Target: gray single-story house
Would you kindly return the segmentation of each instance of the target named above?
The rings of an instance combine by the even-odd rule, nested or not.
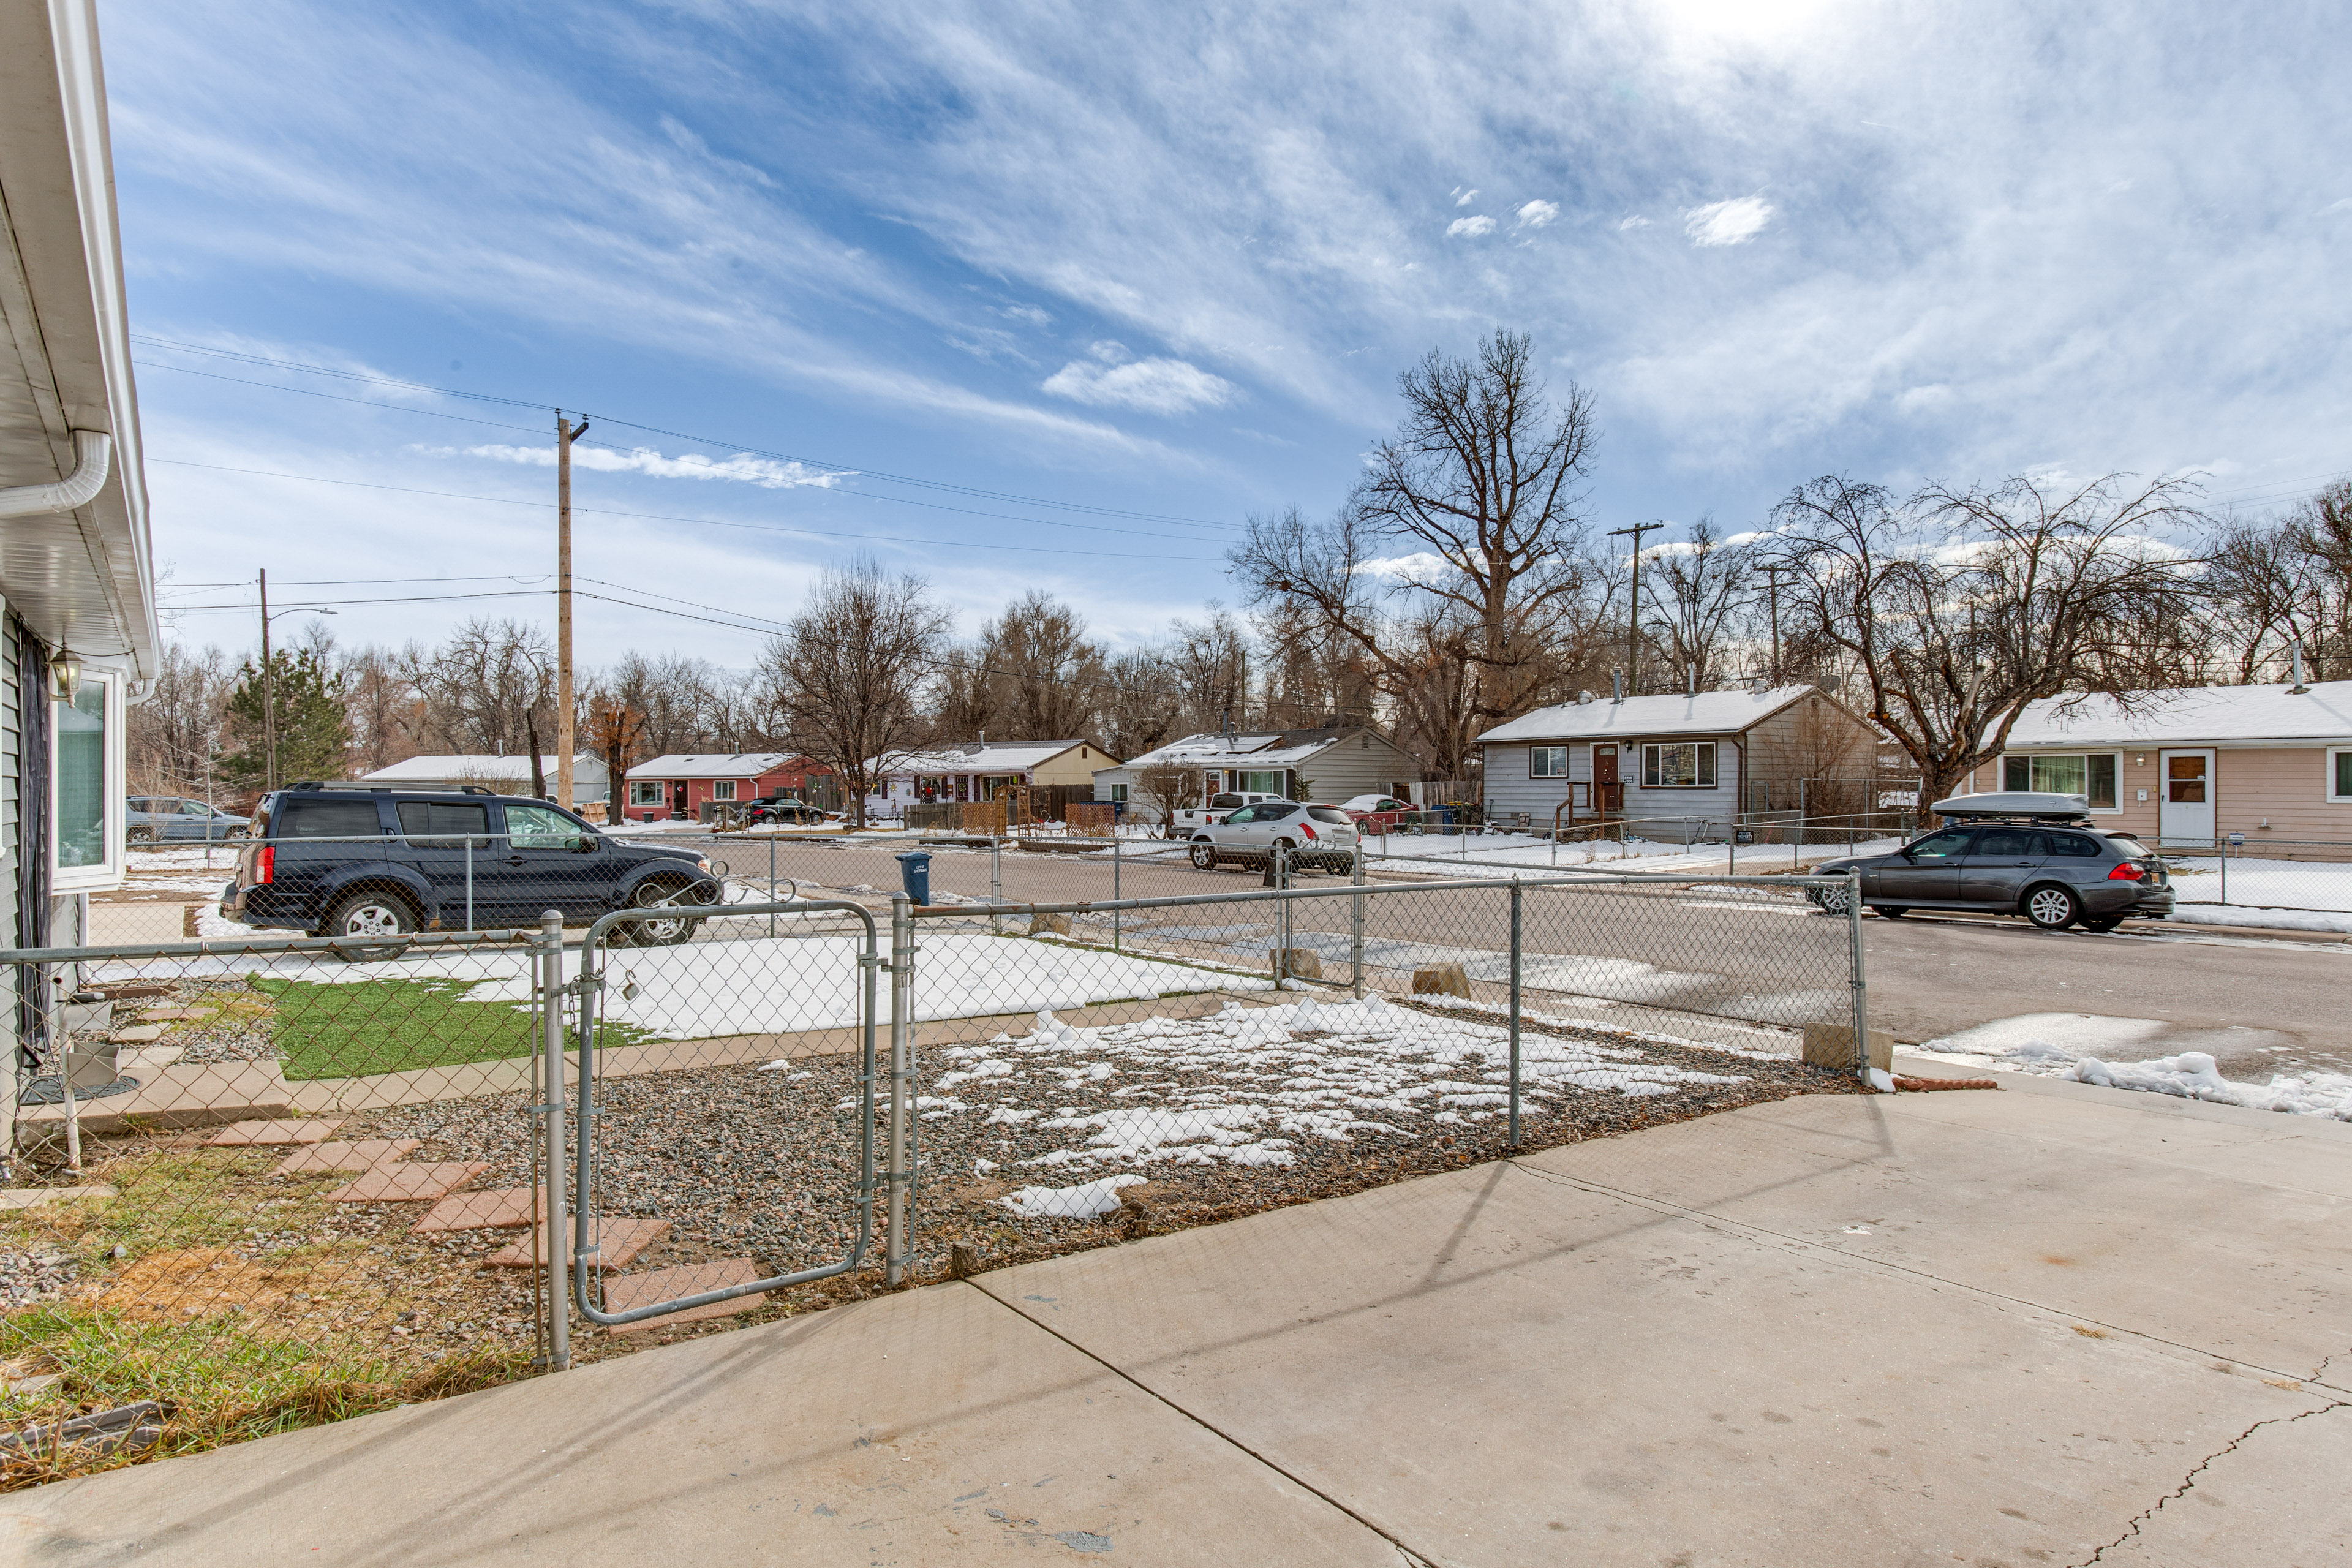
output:
[[[1842,706],[1811,685],[1763,688],[1761,684],[1712,691],[1603,700],[1587,692],[1575,701],[1541,709],[1481,734],[1486,811],[1489,820],[1527,818],[1538,826],[1600,820],[1696,820],[1728,826],[1755,806],[1752,784],[1769,774],[1821,768],[1826,759],[1873,756],[1876,732]]]
[[[1215,732],[1186,736],[1118,766],[1098,769],[1093,775],[1096,800],[1128,803],[1129,820],[1159,823],[1165,804],[1139,786],[1147,773],[1169,777],[1181,772],[1187,798],[1199,799],[1226,790],[1276,794],[1291,799],[1338,803],[1366,794],[1404,795],[1423,772],[1421,761],[1369,728],[1338,726],[1236,736]]]

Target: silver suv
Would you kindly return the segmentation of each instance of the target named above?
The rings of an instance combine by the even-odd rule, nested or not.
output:
[[[2163,861],[2126,833],[2095,828],[2080,801],[2067,796],[2015,793],[1951,797],[1930,807],[1948,823],[1891,854],[1834,860],[1820,866],[1817,874],[1832,876],[1859,871],[1863,902],[1879,916],[1900,917],[1914,909],[1968,910],[2022,916],[2044,930],[2058,931],[2078,924],[2093,931],[2111,931],[2126,918],[2164,919],[2173,911],[2174,895]],[[1808,896],[1831,912],[1846,912],[1843,889],[1816,888]]]
[[[1331,805],[1268,800],[1231,812],[1222,822],[1194,829],[1191,837],[1191,860],[1197,868],[1213,869],[1224,863],[1265,868],[1271,861],[1277,846],[1287,851],[1287,863],[1294,868],[1318,868],[1338,875],[1350,874],[1358,844],[1358,828],[1344,810]]]

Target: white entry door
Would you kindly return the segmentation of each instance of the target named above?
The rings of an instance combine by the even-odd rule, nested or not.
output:
[[[2214,752],[2207,750],[2161,752],[2159,837],[2166,845],[2211,845],[2215,839]]]

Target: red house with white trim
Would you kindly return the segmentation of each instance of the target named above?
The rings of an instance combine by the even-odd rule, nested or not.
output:
[[[626,770],[626,793],[622,808],[624,820],[643,822],[699,817],[706,804],[736,805],[772,795],[792,795],[822,805],[816,795],[831,795],[833,770],[807,755],[777,753],[667,754]]]

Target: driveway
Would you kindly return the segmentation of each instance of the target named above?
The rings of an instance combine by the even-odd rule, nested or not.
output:
[[[0,1539],[17,1562],[491,1564],[614,1559],[659,1563],[1543,1564],[2137,1564],[2143,1568],[2317,1568],[2352,1554],[2352,1126],[2028,1080],[2005,1092],[1798,1099],[978,1277],[604,1363],[563,1375],[0,1499]]]

